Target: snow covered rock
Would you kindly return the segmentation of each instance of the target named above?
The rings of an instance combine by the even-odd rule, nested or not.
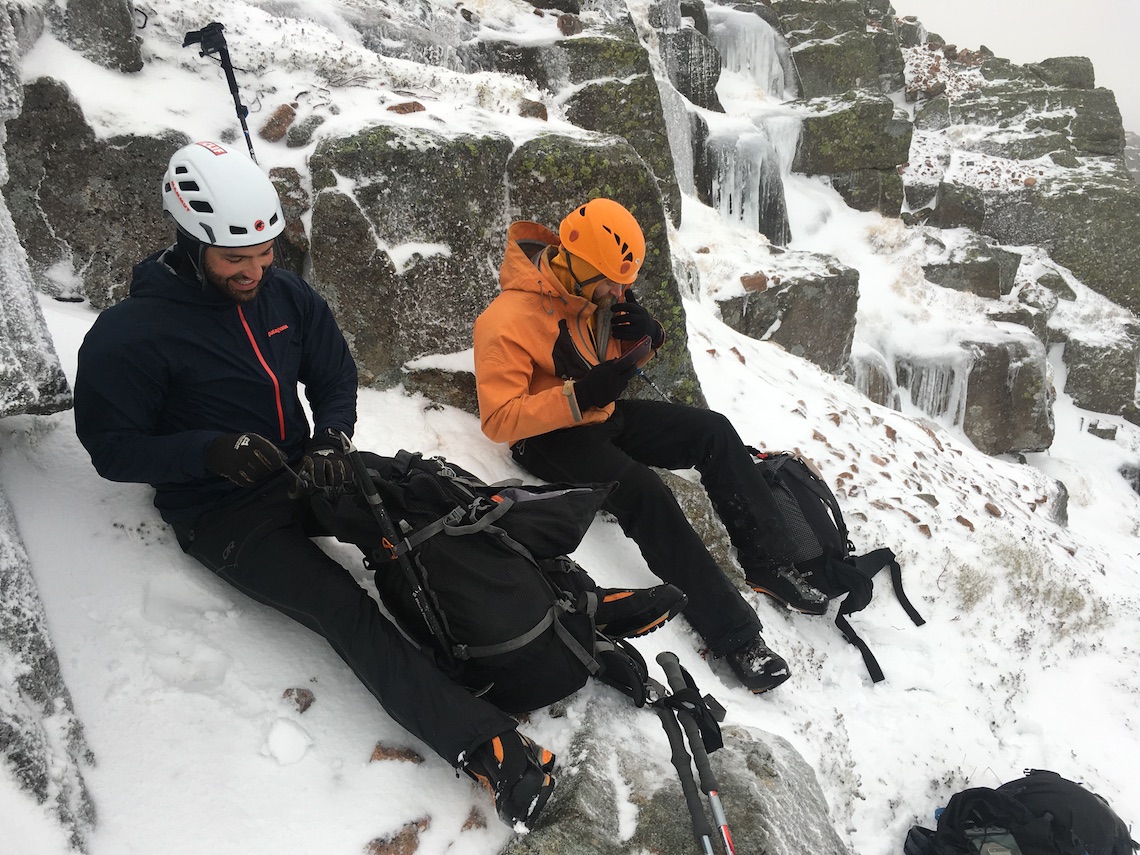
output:
[[[134,9],[131,0],[69,0],[65,3],[48,6],[54,24],[64,40],[91,61],[106,68],[126,72],[138,72],[143,66],[140,43],[135,31]]]
[[[897,111],[891,99],[876,90],[859,89],[838,96],[812,99],[805,103],[801,141],[792,169],[803,174],[832,176],[832,184],[852,207],[861,210],[877,210],[889,216],[897,216],[903,200],[902,182],[897,168],[908,161],[913,126],[908,118]]]
[[[95,823],[95,811],[82,774],[83,767],[94,762],[62,675],[27,555],[6,497],[0,492],[0,663],[0,757],[26,794],[54,814],[65,829],[73,847],[81,851]]]
[[[502,855],[525,855],[557,852],[566,855],[620,855],[636,851],[679,853],[695,850],[692,826],[664,731],[646,737],[637,719],[657,713],[633,709],[623,697],[608,691],[592,699],[572,743],[570,762],[563,764],[556,791],[535,831],[510,841]],[[729,726],[723,730],[725,747],[709,756],[720,787],[719,792],[737,850],[775,855],[801,855],[805,853],[851,854],[832,827],[827,805],[813,770],[785,739],[753,728]]]
[[[132,267],[145,256],[172,241],[172,228],[157,214],[157,183],[171,154],[190,140],[175,132],[159,138],[123,135],[98,140],[66,85],[47,77],[25,85],[23,108],[18,117],[8,122],[7,152],[12,176],[5,191],[38,288],[52,296],[85,297],[98,307],[111,305],[126,295]]]
[[[722,319],[731,327],[756,339],[774,341],[790,352],[811,361],[830,373],[842,374],[847,367],[853,342],[859,293],[859,271],[834,261],[819,273],[806,272],[797,278],[778,281],[769,280],[764,288],[719,302]]]
[[[937,417],[946,416],[961,428],[979,450],[989,454],[1045,450],[1052,444],[1054,428],[1051,407],[1051,394],[1044,345],[1027,330],[994,328],[989,330],[963,331],[951,354],[943,351],[895,357],[899,386],[908,388],[912,402],[925,412]]]
[[[1137,370],[1140,365],[1140,324],[1132,324],[1118,336],[1106,331],[1098,333],[1087,331],[1080,335],[1071,335],[1066,342],[1063,357],[1068,372],[1064,389],[1079,407],[1095,412],[1115,414],[1123,413],[1135,400]]]

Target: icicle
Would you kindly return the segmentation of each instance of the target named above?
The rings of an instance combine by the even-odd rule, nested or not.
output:
[[[753,13],[715,6],[707,6],[710,39],[721,55],[722,67],[748,77],[772,97],[782,100],[796,97],[795,71],[790,52],[785,41],[764,19]]]

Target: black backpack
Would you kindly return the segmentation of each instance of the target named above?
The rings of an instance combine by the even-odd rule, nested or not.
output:
[[[320,522],[339,539],[362,549],[384,606],[405,634],[433,657],[448,675],[506,712],[528,712],[567,697],[594,675],[624,690],[639,706],[644,702],[645,664],[632,645],[601,635],[595,627],[593,585],[584,571],[564,554],[575,549],[613,485],[490,486],[447,460],[400,451],[395,458],[359,453],[386,512],[399,531],[394,543],[383,537],[361,493],[315,496],[311,503]]]
[[[812,584],[830,598],[844,597],[835,620],[836,625],[848,641],[859,649],[873,681],[878,682],[885,678],[872,652],[850,625],[847,616],[866,607],[873,596],[873,577],[884,567],[889,566],[896,597],[916,627],[926,622],[908,600],[902,587],[901,569],[891,549],[883,548],[856,556],[836,496],[800,457],[787,452],[767,453],[750,450],[772,492],[786,531],[795,546],[793,562]]]
[[[982,787],[966,789],[952,796],[938,817],[936,831],[917,826],[910,829],[904,845],[904,855],[1066,855],[1132,855],[1140,846],[1131,839],[1127,826],[1104,799],[1078,784],[1050,771],[1030,769],[1024,777],[1004,784],[995,789]]]

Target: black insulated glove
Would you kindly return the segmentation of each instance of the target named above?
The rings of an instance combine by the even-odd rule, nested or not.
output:
[[[284,467],[287,461],[280,449],[268,439],[256,433],[222,434],[207,449],[206,466],[210,470],[241,486],[251,486],[267,478]]]
[[[355,485],[351,466],[344,451],[343,441],[339,436],[327,431],[314,436],[306,445],[301,462],[300,477],[319,489],[352,491]]]
[[[615,401],[622,393],[637,370],[636,365],[618,366],[616,360],[611,359],[594,366],[580,379],[574,382],[574,392],[579,408],[583,412],[594,407],[603,407]]]
[[[653,319],[648,310],[638,303],[632,289],[625,292],[625,301],[612,305],[611,335],[615,339],[623,341],[636,341],[646,336],[650,337],[654,349],[660,348],[664,339],[664,332],[660,323]]]

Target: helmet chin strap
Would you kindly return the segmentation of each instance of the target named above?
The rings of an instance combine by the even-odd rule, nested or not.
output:
[[[182,252],[190,266],[199,285],[205,288],[207,282],[205,272],[205,256],[206,244],[181,229],[176,230],[176,244]]]
[[[582,289],[588,286],[604,280],[606,277],[602,274],[592,277],[584,281],[579,280],[572,267],[572,262],[573,256],[562,246],[562,251],[565,257],[567,269],[575,285],[575,296],[582,296]]]

